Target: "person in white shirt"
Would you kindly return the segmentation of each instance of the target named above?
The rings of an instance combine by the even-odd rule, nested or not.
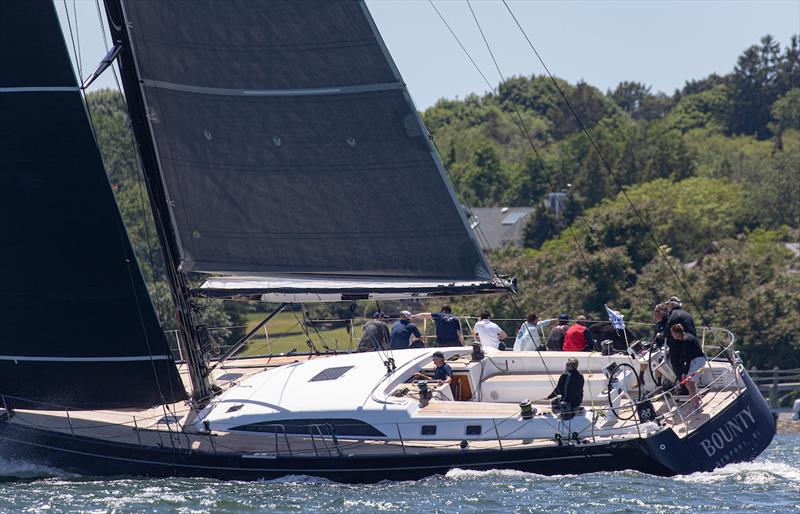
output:
[[[541,346],[541,338],[538,331],[538,316],[534,313],[528,314],[526,322],[523,323],[519,329],[513,347],[514,351],[533,351],[538,350]]]
[[[479,338],[481,345],[485,347],[499,348],[501,340],[505,339],[508,335],[499,326],[490,320],[490,313],[484,310],[481,314],[481,318],[474,326],[474,335]]]

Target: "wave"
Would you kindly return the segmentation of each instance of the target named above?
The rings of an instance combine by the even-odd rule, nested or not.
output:
[[[779,481],[800,484],[800,468],[785,463],[766,460],[730,464],[710,472],[699,472],[688,475],[675,477],[676,480],[694,483],[709,484],[734,481],[751,485],[759,485],[768,484]]]
[[[458,480],[467,480],[490,477],[506,478],[533,478],[545,480],[557,480],[566,475],[544,475],[516,470],[506,469],[475,470],[455,468],[448,471],[445,475],[446,478]]]
[[[21,460],[7,460],[0,458],[0,480],[15,479],[32,479],[36,478],[71,477],[76,476],[60,469],[28,462]]]
[[[326,478],[299,474],[292,474],[273,479],[267,479],[257,480],[261,483],[280,484],[333,484],[334,482]]]

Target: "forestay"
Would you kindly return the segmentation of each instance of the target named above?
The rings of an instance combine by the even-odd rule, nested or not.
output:
[[[183,271],[261,276],[265,293],[277,277],[299,279],[298,290],[308,291],[306,280],[321,276],[363,280],[418,280],[445,288],[452,282],[465,282],[489,289],[498,287],[451,188],[421,120],[362,0],[234,0],[223,2],[177,0],[172,2],[118,0],[126,19],[111,22],[128,30],[134,66],[123,66],[123,74],[135,72],[139,91],[126,91],[141,96],[169,202]],[[226,288],[213,293],[226,297]]]
[[[185,392],[138,267],[108,181],[70,61],[53,4],[48,0],[0,3],[0,157],[0,235],[4,245],[0,257],[0,311],[3,320],[0,338],[0,393],[6,405],[46,409],[64,405],[75,408],[111,408],[155,405],[185,399]]]

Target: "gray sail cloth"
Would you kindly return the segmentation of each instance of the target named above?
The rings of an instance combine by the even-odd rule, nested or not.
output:
[[[50,410],[64,404],[72,408],[142,407],[183,400],[187,397],[138,267],[101,160],[51,0],[27,0],[23,2],[0,2],[0,153],[0,235],[4,245],[0,257],[0,311],[4,323],[0,337],[0,394],[8,405]]]
[[[448,280],[491,281],[491,274],[403,84],[386,51],[363,2],[322,0],[156,1],[122,1],[149,120],[178,235],[185,271],[314,275]]]

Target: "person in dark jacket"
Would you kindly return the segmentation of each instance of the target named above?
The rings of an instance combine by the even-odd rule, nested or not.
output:
[[[702,371],[706,365],[706,357],[702,349],[700,341],[693,335],[684,331],[682,324],[676,324],[671,327],[671,337],[681,344],[681,356],[683,368],[687,370],[685,374],[681,376],[681,380],[684,382],[689,394],[694,408],[699,408],[701,404],[701,399],[697,392],[697,385],[699,382]]]
[[[584,378],[578,370],[578,359],[571,357],[566,361],[565,372],[559,378],[557,385],[551,394],[545,398],[551,400],[551,406],[554,414],[561,414],[562,419],[571,419],[575,414],[578,408],[582,404],[584,385]]]
[[[682,357],[683,349],[683,344],[671,336],[671,328],[679,323],[682,327],[684,332],[696,337],[696,332],[693,319],[689,313],[682,309],[682,305],[680,299],[673,295],[667,303],[669,314],[667,320],[665,333],[667,346],[669,351],[669,362],[677,378],[688,373],[688,367],[684,367],[684,362]]]
[[[389,349],[390,333],[388,325],[384,322],[385,316],[383,312],[378,311],[373,314],[373,319],[365,323],[362,335],[358,345],[358,352],[377,351],[384,351]]]
[[[562,351],[565,335],[568,328],[569,315],[562,313],[558,318],[558,323],[550,332],[546,345],[546,349],[549,351]]]
[[[433,319],[435,324],[436,344],[439,347],[463,346],[464,342],[460,318],[453,315],[450,305],[443,305],[440,312],[425,312],[411,315],[412,321],[419,319]]]
[[[667,335],[668,309],[666,303],[659,303],[654,308],[654,323],[653,327],[654,331],[654,335],[653,339],[659,346],[664,344]]]

